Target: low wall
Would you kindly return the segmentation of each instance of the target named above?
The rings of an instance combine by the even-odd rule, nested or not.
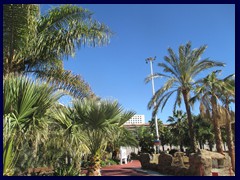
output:
[[[214,175],[223,176],[233,176],[235,175],[231,168],[231,160],[228,154],[221,154],[216,152],[212,152],[204,150],[198,150],[198,152],[190,155],[189,158],[181,152],[176,152],[173,156],[169,154],[165,153],[161,153],[158,155],[153,155],[153,157],[146,153],[140,154],[139,159],[141,163],[143,169],[147,169],[152,170],[158,172],[162,174],[180,176],[210,176]],[[158,161],[155,160],[158,158]]]

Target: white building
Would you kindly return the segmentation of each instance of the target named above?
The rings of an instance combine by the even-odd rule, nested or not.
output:
[[[145,116],[143,115],[135,115],[125,123],[123,124],[126,125],[140,124],[144,124],[145,122]]]

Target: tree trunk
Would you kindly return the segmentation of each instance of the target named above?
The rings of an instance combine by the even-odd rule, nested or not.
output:
[[[101,162],[100,157],[98,154],[94,154],[96,155],[92,155],[90,158],[90,161],[87,173],[86,175],[89,176],[101,176],[100,167],[100,160]]]
[[[184,152],[183,145],[181,142],[180,147],[180,152]]]
[[[227,142],[229,156],[231,157],[232,167],[232,168],[235,172],[235,150],[233,140],[233,138],[231,124],[231,117],[228,109],[226,107],[226,116],[227,114],[226,121],[226,126]]]
[[[217,106],[217,101],[215,96],[214,95],[211,97],[212,109],[212,117],[214,129],[215,136],[216,146],[217,152],[222,153],[223,155],[222,139],[220,127],[218,119],[219,120],[218,116],[219,117]]]
[[[224,141],[223,146],[225,152],[226,150],[226,143]]]
[[[190,152],[196,152],[197,148],[196,142],[196,138],[194,132],[193,123],[192,116],[189,103],[189,91],[185,90],[182,91],[183,96],[186,109],[188,121],[189,132],[190,146]]]
[[[213,143],[211,142],[209,142],[209,147],[210,151],[213,151]]]
[[[163,144],[162,147],[163,151],[165,151],[164,146]]]
[[[202,149],[202,144],[200,140],[199,143],[200,149]]]

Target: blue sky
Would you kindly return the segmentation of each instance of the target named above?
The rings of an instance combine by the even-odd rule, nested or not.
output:
[[[87,47],[79,49],[74,57],[64,62],[64,67],[76,74],[80,74],[90,85],[95,94],[106,99],[116,99],[126,110],[134,110],[138,114],[144,114],[147,121],[151,119],[151,110],[147,110],[147,104],[152,96],[151,83],[145,84],[144,80],[150,73],[150,65],[145,63],[145,58],[156,56],[157,58],[153,66],[154,72],[162,72],[162,69],[157,66],[157,63],[163,62],[163,58],[167,53],[167,48],[170,47],[176,51],[179,45],[185,44],[189,41],[193,42],[191,47],[196,48],[207,43],[208,47],[202,58],[208,58],[226,63],[226,67],[217,69],[222,69],[222,74],[218,77],[223,78],[235,72],[235,4],[205,4],[198,5],[176,4],[147,4],[139,5],[135,4],[119,5],[94,4],[88,5],[83,4],[78,6],[80,6],[94,12],[94,18],[108,25],[115,34],[112,38],[109,45],[95,48]],[[174,98],[172,98],[166,105],[163,111],[158,113],[158,117],[165,122],[172,113]],[[163,85],[165,79],[155,79],[155,88],[156,90]],[[41,5],[42,12],[56,5]],[[193,113],[198,114],[198,104],[195,105]],[[69,98],[63,98],[60,102],[67,104]],[[203,72],[202,75],[205,76],[213,70]],[[185,112],[185,106],[180,107]]]

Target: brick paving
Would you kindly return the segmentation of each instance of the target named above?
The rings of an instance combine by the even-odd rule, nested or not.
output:
[[[101,169],[102,176],[150,176],[149,174],[142,172],[139,171],[140,168],[141,170],[141,165],[139,161],[137,160],[133,160],[133,161],[126,164],[118,165],[107,166],[102,168]]]

